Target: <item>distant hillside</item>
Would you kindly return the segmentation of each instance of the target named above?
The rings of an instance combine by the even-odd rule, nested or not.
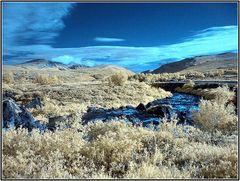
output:
[[[33,59],[35,60],[30,60],[20,64],[10,65],[4,65],[4,69],[7,70],[13,70],[11,71],[20,70],[26,70],[35,72],[38,71],[49,71],[49,68],[51,68],[51,74],[54,70],[54,72],[64,71],[64,74],[73,74],[77,72],[80,72],[86,75],[95,75],[99,77],[107,77],[112,75],[122,73],[120,74],[130,75],[134,74],[134,73],[126,68],[120,66],[109,64],[104,64],[93,66],[90,67],[85,65],[79,64],[72,62],[68,64],[64,64],[60,62],[57,62],[44,59]]]
[[[97,65],[99,66],[92,67],[91,70],[95,72],[97,72],[103,74],[107,76],[120,73],[127,75],[130,75],[135,74],[133,72],[123,67],[115,65]]]
[[[213,55],[199,56],[183,59],[183,60],[171,63],[165,64],[154,70],[150,73],[171,73],[188,71],[192,71],[207,72],[212,70],[221,69],[237,69],[237,53],[223,53],[221,54]]]
[[[66,69],[59,68],[59,66],[66,66],[68,65],[57,64],[58,67],[57,67],[53,67],[49,68],[49,64],[51,64],[52,66],[52,62],[49,63],[49,61],[43,60],[34,60],[23,64],[13,65],[3,65],[3,71],[4,73],[8,72],[12,72],[16,78],[17,79],[23,76],[26,76],[34,80],[36,76],[36,74],[55,75],[61,79],[69,83],[73,83],[75,84],[81,82],[90,82],[94,80],[99,81],[103,80],[108,77],[116,74],[133,75],[134,73],[127,69],[123,67],[114,65],[101,65],[89,67],[74,66],[73,64],[68,64],[69,67],[65,68]],[[46,67],[42,68],[43,65],[48,65],[47,69]]]
[[[70,68],[68,69],[76,69],[89,67],[84,65],[78,64],[74,64],[72,63],[68,65],[69,64],[65,64],[60,62],[53,61],[42,59],[33,59],[35,60],[30,60],[20,64],[18,65],[27,66],[33,66],[37,68],[53,68],[66,69]]]

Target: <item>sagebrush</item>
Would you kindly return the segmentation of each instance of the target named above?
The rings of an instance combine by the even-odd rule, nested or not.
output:
[[[220,142],[224,141],[224,145],[220,145],[216,142],[210,143],[206,135],[216,139],[214,135],[189,126],[185,127],[176,125],[176,120],[172,122],[164,122],[159,126],[159,132],[150,128],[136,127],[122,121],[113,121],[105,123],[101,122],[92,123],[84,126],[78,123],[74,123],[71,128],[49,132],[41,133],[36,130],[30,133],[23,129],[11,130],[3,133],[3,174],[4,178],[203,178],[237,178],[237,148],[236,139],[233,143],[226,141],[230,138],[226,137],[218,141]],[[201,139],[201,143],[197,141],[197,138]]]

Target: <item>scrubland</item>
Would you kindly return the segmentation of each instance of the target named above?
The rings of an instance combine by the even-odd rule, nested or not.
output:
[[[225,100],[234,101],[236,102],[235,98],[236,99],[234,91],[230,91],[227,85],[223,85],[222,87],[214,88],[208,88],[202,89],[204,88],[198,88],[193,81],[190,80],[189,82],[183,85],[183,87],[178,87],[177,86],[176,91],[186,93],[197,95],[203,97],[204,99],[211,100],[217,99],[219,102],[224,103]]]
[[[213,70],[210,72],[202,72],[193,70],[177,72],[178,73],[167,73],[155,74],[147,73],[149,74],[144,73],[140,73],[132,75],[129,76],[129,80],[137,80],[141,82],[153,83],[155,82],[174,81],[194,80],[237,80],[237,70],[233,69],[220,69],[218,70]]]
[[[157,129],[135,126],[122,120],[109,120],[109,122],[102,122],[90,123],[85,125],[81,124],[81,116],[86,110],[88,106],[104,107],[109,108],[130,105],[136,106],[141,102],[145,103],[170,96],[172,94],[164,90],[151,87],[147,82],[136,79],[130,72],[128,78],[121,72],[106,74],[106,70],[99,72],[94,71],[82,73],[78,72],[72,73],[57,71],[51,75],[41,72],[42,77],[30,70],[22,71],[9,73],[6,77],[12,77],[4,79],[3,91],[8,93],[19,103],[24,104],[36,95],[41,97],[44,106],[29,110],[39,121],[46,122],[50,116],[74,114],[74,118],[71,122],[71,128],[64,128],[60,126],[54,131],[41,132],[37,129],[30,132],[24,129],[12,129],[3,132],[3,178],[10,178],[139,178],[237,178],[238,151],[237,144],[238,134],[237,129],[238,121],[234,106],[231,102],[234,94],[226,87],[219,88],[212,91],[211,99],[201,100],[200,105],[200,110],[193,113],[194,125],[177,125],[177,120],[163,120]],[[157,76],[170,78],[178,76],[174,74],[155,75]],[[193,86],[189,83],[184,88]]]

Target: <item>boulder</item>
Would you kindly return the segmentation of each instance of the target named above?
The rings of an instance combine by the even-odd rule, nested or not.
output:
[[[186,112],[179,112],[177,115],[178,119],[179,119],[178,123],[181,124],[182,124],[186,123],[187,119],[187,115]]]
[[[42,107],[41,100],[41,98],[40,97],[36,97],[34,98],[29,102],[25,105],[25,108],[33,108]]]
[[[5,98],[3,101],[3,126],[4,128],[8,128],[14,126],[15,126],[15,122],[19,122],[21,121],[19,115],[22,110],[20,108],[15,102],[13,99],[9,98]]]
[[[141,103],[135,108],[139,111],[146,111],[146,108],[144,104],[142,103]]]
[[[7,91],[4,91],[3,95],[3,99],[7,99],[8,97],[11,98],[15,98],[13,97],[17,94],[16,93],[10,90],[5,90]]]
[[[150,127],[151,125],[155,127],[159,125],[160,121],[159,119],[148,119],[144,121],[143,122],[143,126],[146,127]]]
[[[53,116],[55,117],[51,117],[50,116],[49,121],[47,125],[48,129],[53,130],[55,130],[57,125],[58,124],[64,122],[67,118],[67,116]]]
[[[157,116],[161,118],[164,118],[165,117],[169,119],[172,117],[172,108],[173,110],[172,106],[168,105],[157,105],[155,106],[154,106],[147,108],[146,112],[148,113],[146,114],[152,114]]]
[[[97,120],[103,120],[109,117],[110,115],[109,116],[108,111],[103,108],[89,107],[87,111],[82,117],[83,124],[87,124],[89,122]]]
[[[18,105],[13,99],[9,98],[5,98],[3,101],[3,128],[8,128],[13,127],[17,128],[21,127],[26,128],[30,131],[34,128],[43,128],[43,127],[39,122],[35,120],[31,113],[26,110],[27,109],[23,107]]]
[[[126,109],[135,109],[133,106],[129,105],[125,106]]]
[[[46,123],[46,128],[52,131],[54,131],[59,125],[60,127],[61,123],[64,128],[68,128],[72,126],[70,126],[72,121],[75,119],[76,119],[76,115],[74,114],[70,114],[68,115],[60,116],[56,116],[50,117],[47,124]]]
[[[154,100],[153,102],[149,102],[146,106],[146,110],[147,109],[154,106],[154,102],[153,104]]]

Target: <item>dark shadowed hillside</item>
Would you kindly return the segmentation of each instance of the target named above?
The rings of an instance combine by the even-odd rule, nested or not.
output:
[[[224,53],[215,55],[198,56],[184,59],[180,61],[175,62],[163,65],[151,72],[154,73],[173,73],[182,71],[192,71],[207,72],[212,70],[223,69],[237,69],[237,53]]]

